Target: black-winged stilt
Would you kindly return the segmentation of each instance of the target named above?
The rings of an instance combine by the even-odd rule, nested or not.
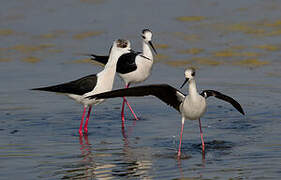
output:
[[[80,135],[82,135],[82,129],[86,110],[89,106],[89,108],[84,127],[84,132],[87,133],[88,131],[88,121],[90,116],[91,108],[92,110],[92,105],[101,103],[105,99],[93,100],[84,97],[112,90],[115,75],[116,71],[116,65],[118,60],[122,54],[127,53],[131,51],[130,43],[128,40],[118,39],[113,44],[110,53],[108,62],[102,71],[97,74],[94,74],[87,76],[81,78],[73,81],[57,85],[31,89],[34,90],[48,91],[53,92],[62,93],[68,96],[84,106],[83,114],[82,117],[79,130]]]
[[[189,87],[189,94],[187,96],[171,86],[166,84],[149,85],[143,86],[133,87],[125,89],[121,89],[94,95],[89,97],[91,99],[104,99],[117,97],[130,96],[145,96],[152,95],[157,97],[180,112],[182,116],[182,123],[180,136],[180,140],[178,152],[178,158],[181,154],[181,148],[182,136],[184,125],[185,119],[194,120],[198,120],[199,122],[200,133],[202,144],[202,152],[205,153],[205,147],[201,125],[200,117],[202,117],[206,110],[206,99],[211,96],[213,96],[217,98],[225,101],[233,105],[238,111],[244,115],[244,112],[240,104],[232,98],[217,91],[211,90],[204,90],[199,94],[197,91],[195,80],[195,68],[187,68],[185,71],[185,76],[186,80],[181,87],[183,87],[188,81]]]
[[[120,77],[124,80],[125,84],[125,88],[127,88],[133,83],[139,83],[144,81],[150,76],[152,68],[153,62],[153,56],[152,52],[150,48],[157,54],[157,53],[151,41],[152,39],[152,32],[148,29],[143,29],[142,32],[141,36],[143,39],[143,52],[131,52],[127,54],[122,55],[119,59],[117,63],[117,70],[116,70]],[[138,119],[130,105],[125,97],[123,97],[123,101],[121,113],[121,117],[123,122],[124,122],[124,109],[125,103],[126,103],[136,120],[137,119]],[[91,59],[99,62],[103,64],[106,64],[108,60],[108,56],[101,56],[93,54],[91,54]]]

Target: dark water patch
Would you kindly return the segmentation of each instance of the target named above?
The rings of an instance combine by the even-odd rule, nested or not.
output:
[[[39,119],[38,120],[36,119],[37,120],[31,119],[21,119],[17,120],[23,123],[25,123],[25,125],[23,126],[28,127],[40,127],[38,128],[42,127],[46,127],[45,128],[51,125],[52,125],[52,123],[48,121],[43,121]]]
[[[10,134],[14,134],[19,132],[19,130],[14,130],[10,132]]]
[[[166,152],[160,153],[156,153],[152,156],[155,157],[157,159],[179,159],[178,157],[178,153],[176,149],[174,149],[173,152]],[[194,156],[190,155],[192,154],[185,151],[181,151],[181,154],[180,159],[183,160],[191,159]]]
[[[179,142],[174,139],[169,140],[165,139],[158,138],[155,142],[153,146],[158,147],[163,149],[160,151],[166,150],[165,155],[158,155],[156,156],[160,156],[163,158],[162,156],[169,158],[174,158],[177,154]],[[187,158],[186,159],[191,157],[192,156],[187,154],[192,154],[200,152],[201,154],[202,147],[201,149],[201,144],[199,145],[200,144],[191,143],[190,141],[186,140],[182,140],[181,151],[183,155],[183,158]],[[170,151],[174,151],[170,153],[169,153]]]
[[[84,157],[86,155],[80,154],[74,154],[70,155],[61,155],[57,157],[56,158],[60,160],[69,160],[67,159],[71,160],[80,159]]]
[[[121,162],[116,165],[117,166],[112,169],[112,175],[116,177],[128,177],[126,178],[133,177],[138,177],[143,174],[146,172],[144,171],[149,171],[151,167],[151,163],[149,162],[144,162],[146,161],[141,162],[136,160],[135,161],[125,162]]]
[[[117,106],[119,107],[113,107],[114,110],[121,110],[121,107]]]
[[[125,122],[126,120],[136,122],[141,121],[145,121],[150,120],[146,117],[142,116],[137,116],[138,120],[137,121],[134,117],[130,116],[132,117],[126,117],[125,115]],[[121,117],[120,118],[121,120]]]
[[[234,143],[221,140],[214,140],[210,142],[205,142],[205,145],[206,151],[213,151],[211,150],[217,151],[215,150],[222,151],[229,150],[235,147],[235,144]],[[197,146],[198,148],[198,145]],[[201,145],[200,146],[201,148]]]
[[[235,147],[234,143],[221,140],[214,140],[212,141],[205,141],[205,153],[212,152],[217,152],[221,153],[221,152],[230,150]],[[188,143],[182,142],[182,151],[186,152],[195,153],[202,152],[202,144],[200,143]]]
[[[219,129],[229,129],[238,131],[242,131],[251,130],[257,128],[258,126],[251,122],[246,122],[242,120],[229,122],[227,123],[223,121],[225,120],[217,120],[221,122],[218,124],[216,128]]]
[[[62,180],[63,179],[81,179],[93,176],[94,177],[92,173],[88,173],[94,169],[94,165],[92,168],[90,165],[74,165],[71,167],[67,167],[61,168],[62,170],[55,171],[52,175],[46,176],[49,177],[55,177],[60,176]]]
[[[85,175],[85,173],[80,173],[78,172],[73,175],[67,175],[66,175],[60,178],[63,179],[85,179],[93,177],[90,175]],[[66,172],[66,174],[70,174],[71,173],[72,174],[73,172]]]
[[[86,136],[93,137],[101,137],[105,138],[113,135],[110,134],[110,132],[114,131],[111,126],[110,124],[106,126],[104,124],[101,126],[100,126],[96,124],[91,124],[91,126],[88,126],[88,133],[86,134],[83,132],[83,135],[88,135]],[[79,123],[77,123],[77,126],[74,126],[70,128],[70,130],[74,131],[69,134],[74,137],[79,137],[80,135],[78,131],[79,131]]]
[[[75,132],[71,133],[71,136],[74,137],[80,137],[80,135],[78,131],[79,131],[79,129],[78,124],[76,128],[70,128],[75,130],[78,132]],[[88,131],[88,133],[83,132],[83,136],[93,136],[95,133],[91,131]]]
[[[230,154],[232,149],[235,148],[235,144],[231,142],[220,140],[214,140],[212,141],[206,141],[205,144],[205,155],[203,156],[209,157],[209,152],[212,157],[218,157],[222,155],[226,155]],[[192,143],[185,141],[183,141],[181,150],[182,156],[181,154],[181,159],[188,159],[199,154],[202,154],[202,147],[201,143]],[[166,151],[161,154],[158,153],[154,155],[155,157],[162,158],[166,158],[171,159],[169,158],[175,159],[177,158],[178,144],[175,145],[169,142],[165,142],[157,145],[158,146],[162,146],[166,147]]]

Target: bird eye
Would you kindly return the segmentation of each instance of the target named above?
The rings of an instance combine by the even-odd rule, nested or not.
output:
[[[195,76],[195,72],[191,72],[193,73],[190,75]]]

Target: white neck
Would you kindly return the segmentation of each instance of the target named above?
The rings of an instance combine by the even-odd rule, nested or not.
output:
[[[120,56],[120,54],[118,53],[113,53],[115,54],[110,54],[110,56],[107,63],[104,68],[104,70],[109,69],[116,68],[116,66],[118,59]]]
[[[197,92],[196,84],[194,79],[191,79],[189,83],[189,94],[191,97],[195,97],[198,93]]]
[[[111,65],[106,68],[101,72],[99,74],[100,79],[103,84],[102,86],[104,87],[103,91],[110,90],[112,90],[113,85],[116,71],[116,65]]]
[[[147,57],[148,58],[153,61],[153,55],[149,45],[144,39],[143,41],[143,56]]]
[[[96,91],[99,92],[109,91],[112,90],[114,80],[116,71],[116,66],[118,59],[122,54],[121,52],[114,52],[116,53],[111,53],[108,61],[103,71],[102,71],[98,74],[100,81],[97,83],[101,83]]]

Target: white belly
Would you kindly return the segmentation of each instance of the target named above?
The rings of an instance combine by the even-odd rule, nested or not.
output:
[[[87,97],[91,95],[88,95],[88,93],[85,94],[81,96],[82,95],[68,94],[67,95],[67,96],[73,99],[77,102],[81,104],[86,107],[89,107],[87,106],[98,104],[104,101],[104,99],[100,99],[98,100],[86,98]]]
[[[199,95],[197,97],[192,99],[190,96],[187,96],[182,105],[180,109],[183,116],[188,119],[191,120],[197,120],[205,113],[206,109],[206,103],[205,98]]]
[[[152,60],[148,60],[138,56],[136,60],[137,68],[135,71],[129,73],[123,74],[118,73],[119,76],[124,80],[126,84],[131,83],[139,83],[144,81],[150,76],[153,63],[153,61]]]

